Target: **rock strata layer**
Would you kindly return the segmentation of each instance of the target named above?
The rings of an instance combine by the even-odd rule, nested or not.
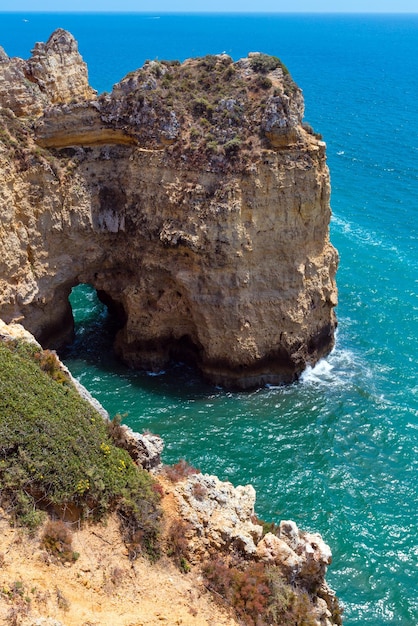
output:
[[[37,44],[28,62],[0,53],[0,171],[0,314],[6,321],[19,320],[45,346],[57,347],[72,336],[73,322],[68,296],[74,285],[89,283],[118,318],[121,327],[114,343],[119,356],[132,366],[157,371],[172,358],[192,359],[211,382],[244,389],[262,384],[290,382],[331,350],[334,344],[337,253],[329,242],[330,190],[324,144],[303,121],[303,95],[278,59],[255,53],[235,63],[226,54],[183,62],[149,62],[116,85],[111,93],[97,97],[88,84],[86,67],[70,34],[59,29],[45,44]]]

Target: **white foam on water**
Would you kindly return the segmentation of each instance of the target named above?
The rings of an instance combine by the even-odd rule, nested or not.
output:
[[[373,378],[373,373],[371,369],[362,359],[349,349],[343,349],[336,347],[326,358],[322,359],[314,366],[308,366],[301,376],[300,382],[306,385],[330,387],[338,387],[343,388],[355,384],[355,381]]]
[[[377,233],[343,219],[333,214],[331,219],[333,224],[337,226],[340,231],[349,236],[349,238],[357,242],[364,243],[372,246],[381,248],[398,254],[397,248],[390,242],[385,242],[382,237],[377,234]]]
[[[157,372],[150,371],[146,371],[147,376],[154,377],[156,377],[164,375],[166,372],[165,370],[161,370]]]
[[[310,366],[304,371],[301,377],[301,381],[305,383],[316,383],[325,382],[329,380],[334,366],[325,359],[321,359],[314,367]]]

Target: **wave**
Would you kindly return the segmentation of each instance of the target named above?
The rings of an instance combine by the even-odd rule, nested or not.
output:
[[[374,250],[374,254],[382,258],[382,252],[384,252],[384,261],[387,267],[389,260],[394,263],[396,268],[400,263],[405,268],[415,271],[417,266],[415,239],[411,227],[408,233],[408,240],[404,242],[400,239],[401,235],[398,236],[400,246],[397,245],[382,232],[381,233],[342,218],[334,213],[331,218],[332,227],[338,232],[356,245],[366,246]],[[364,250],[364,255],[371,254]]]
[[[354,385],[358,385],[359,381],[370,380],[374,379],[374,374],[373,369],[367,361],[349,349],[345,348],[341,348],[337,345],[329,355],[313,366],[308,366],[301,376],[299,383],[308,386],[332,388],[346,388]]]
[[[389,242],[385,242],[383,237],[378,235],[378,233],[360,226],[360,225],[350,222],[334,214],[332,215],[331,221],[343,234],[347,234],[349,237],[357,242],[365,243],[374,247],[378,247],[394,253],[399,257],[399,251],[393,243]]]
[[[308,384],[315,383],[313,384],[328,382],[330,378],[332,378],[333,374],[332,370],[334,369],[333,365],[325,359],[321,359],[314,367],[310,366],[304,371],[301,377],[301,382]]]
[[[166,374],[166,370],[152,371],[148,371],[147,369],[146,374],[147,376],[152,377],[157,377],[162,376]]]

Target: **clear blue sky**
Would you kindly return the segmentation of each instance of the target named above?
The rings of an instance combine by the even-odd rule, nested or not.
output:
[[[0,11],[22,12],[57,12],[61,11],[70,12],[86,11],[119,12],[123,11],[160,13],[167,12],[173,13],[178,12],[271,12],[275,13],[286,12],[339,12],[406,13],[418,13],[418,0],[291,0],[225,0],[179,0],[175,2],[168,0],[76,0],[61,2],[54,0],[0,0]]]

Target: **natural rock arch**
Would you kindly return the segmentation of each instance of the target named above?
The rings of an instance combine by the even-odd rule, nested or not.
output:
[[[329,180],[324,143],[302,122],[303,104],[302,94],[278,59],[254,55],[235,63],[225,55],[188,60],[182,64],[152,62],[123,79],[110,94],[95,98],[87,82],[87,72],[71,35],[60,30],[45,44],[36,47],[36,75],[32,73],[33,63],[0,57],[0,79],[7,102],[0,92],[0,114],[5,132],[0,144],[2,223],[0,290],[0,315],[7,321],[18,318],[43,344],[56,345],[67,339],[72,327],[68,296],[74,284],[90,283],[125,321],[115,341],[116,352],[131,366],[160,369],[172,355],[183,353],[193,357],[201,371],[214,383],[245,388],[267,383],[289,382],[331,350],[334,341],[337,255],[329,240]],[[41,79],[43,62],[46,68],[62,63],[60,80],[45,87]],[[33,83],[29,95],[25,76],[30,74]],[[34,123],[27,122],[27,115],[37,116]],[[13,75],[13,89],[6,84]]]

